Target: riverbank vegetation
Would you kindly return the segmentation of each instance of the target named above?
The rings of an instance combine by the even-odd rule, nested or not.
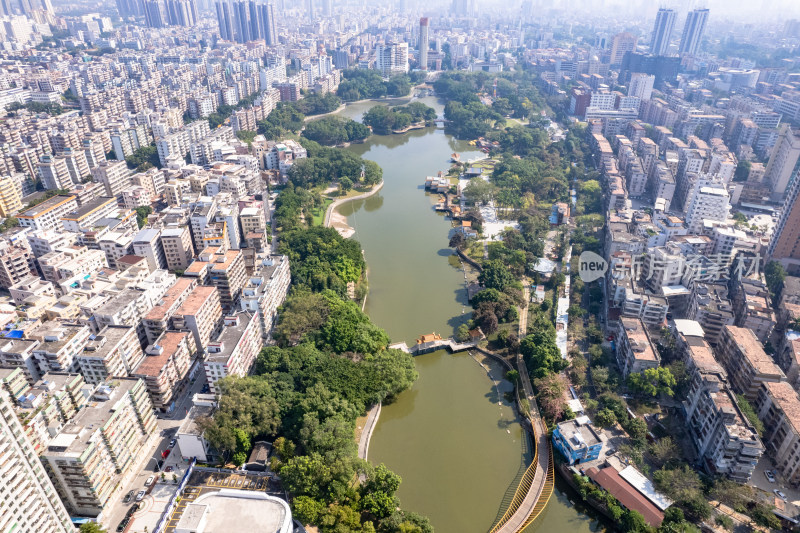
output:
[[[369,69],[350,69],[342,71],[342,80],[336,94],[345,101],[355,101],[365,99],[381,98],[386,96],[399,97],[407,96],[410,92],[412,80],[411,76],[407,74],[397,74],[385,81],[378,71]]]
[[[288,255],[292,265],[292,291],[281,309],[275,335],[277,345],[264,348],[258,356],[253,375],[243,378],[227,377],[219,382],[221,393],[219,407],[214,416],[201,422],[206,437],[224,459],[242,465],[256,441],[263,439],[274,441],[275,452],[271,464],[290,496],[294,516],[306,524],[314,524],[321,533],[357,532],[432,533],[433,529],[426,518],[401,510],[396,493],[402,480],[383,465],[375,467],[358,458],[355,440],[356,419],[377,402],[390,402],[418,377],[410,354],[389,348],[389,337],[348,296],[348,285],[361,281],[365,266],[359,242],[342,238],[334,229],[318,227],[306,228],[299,225],[281,233],[280,252]],[[299,195],[308,191],[289,189],[278,196]]]
[[[302,136],[325,146],[333,146],[353,142],[360,142],[366,139],[370,135],[370,131],[368,127],[360,123],[354,121],[348,118],[332,115],[308,122],[302,132]]]
[[[362,120],[365,125],[371,127],[374,132],[380,134],[388,134],[398,130],[402,130],[416,124],[431,124],[437,117],[436,111],[432,108],[420,102],[413,102],[407,105],[391,107],[381,105],[377,105],[368,110],[364,115]]]
[[[318,143],[310,140],[303,140],[302,144],[306,148],[308,157],[299,159],[295,161],[288,173],[289,180],[295,187],[308,188],[318,186],[326,186],[333,181],[340,181],[344,178],[350,180],[351,186],[358,184],[366,186],[372,186],[380,182],[382,178],[382,169],[372,161],[366,160],[351,152],[322,146]]]

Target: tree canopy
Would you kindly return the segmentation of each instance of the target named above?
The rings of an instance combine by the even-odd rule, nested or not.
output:
[[[357,241],[343,238],[334,228],[313,227],[306,229],[296,229],[282,233],[279,252],[288,256],[292,265],[292,279],[295,287],[305,287],[314,291],[330,289],[341,295],[346,295],[346,283],[357,281],[361,277],[365,264],[360,245]]]
[[[346,101],[352,101],[371,98],[380,98],[386,96],[407,96],[411,90],[410,78],[406,73],[393,76],[385,82],[378,71],[369,69],[349,69],[342,72],[342,80],[337,90],[337,95]]]
[[[331,146],[348,142],[361,141],[367,138],[370,134],[369,129],[364,125],[347,118],[333,115],[321,118],[307,123],[305,128],[302,133],[303,136],[322,145]]]

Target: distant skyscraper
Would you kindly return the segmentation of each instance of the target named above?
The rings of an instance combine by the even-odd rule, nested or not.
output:
[[[236,15],[236,21],[235,25],[236,31],[236,41],[242,43],[248,42],[252,39],[250,35],[250,26],[248,16],[248,10],[247,1],[241,0],[233,4]]]
[[[676,12],[671,9],[661,8],[658,11],[655,21],[650,44],[650,51],[652,55],[662,56],[667,54],[672,33],[674,28],[676,17]]]
[[[630,33],[624,32],[614,36],[612,40],[612,44],[610,60],[610,65],[620,65],[626,52],[634,52],[636,49],[638,37]]]
[[[162,28],[166,26],[165,22],[166,18],[164,14],[164,10],[163,6],[159,0],[144,0],[145,21],[147,26],[153,28]]]
[[[3,511],[0,515],[0,531],[10,531],[48,533],[66,533],[74,531],[69,515],[45,471],[43,466],[26,435],[26,433],[13,409],[14,402],[4,387],[0,386],[0,466],[0,499],[3,503]]]
[[[265,40],[266,44],[272,46],[278,44],[278,37],[273,3],[259,5],[259,23],[261,31],[261,38]]]
[[[260,18],[258,10],[258,6],[254,0],[249,0],[248,5],[248,16],[251,39],[255,40],[263,37],[260,22]]]
[[[333,15],[333,11],[332,0],[323,0],[323,14],[325,17],[329,17]]]
[[[692,55],[696,55],[698,49],[703,36],[709,13],[709,9],[697,9],[687,13],[687,18],[685,23],[679,48],[679,55],[687,54]]]
[[[232,7],[227,1],[217,2],[216,7],[218,20],[220,31],[220,37],[225,40],[231,41],[235,41],[234,22],[234,15]]]
[[[308,16],[310,21],[313,22],[315,19],[315,0],[306,0],[306,7]]]
[[[420,20],[419,49],[419,68],[422,70],[427,70],[429,42],[429,19],[423,16]]]

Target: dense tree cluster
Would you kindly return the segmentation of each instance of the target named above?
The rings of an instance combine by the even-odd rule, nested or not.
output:
[[[352,182],[370,186],[379,183],[382,178],[382,169],[374,162],[362,159],[357,155],[349,151],[332,148],[324,147],[313,141],[304,140],[303,144],[308,152],[308,157],[295,161],[288,173],[289,180],[297,187],[308,188],[321,185],[326,185],[332,180],[347,178]]]
[[[143,146],[134,151],[134,153],[124,159],[129,169],[135,170],[138,172],[142,172],[154,167],[161,168],[161,164],[157,149],[155,145],[150,145],[146,146]]]
[[[362,141],[370,135],[369,127],[348,118],[332,115],[315,120],[307,123],[302,133],[304,137],[325,146],[333,146],[349,142]]]
[[[337,90],[337,95],[346,101],[354,101],[364,99],[380,98],[386,96],[392,96],[399,97],[408,95],[411,88],[411,78],[406,73],[393,76],[385,82],[379,72],[374,70],[360,69],[349,69],[342,72],[342,80]]]
[[[268,139],[278,139],[289,133],[296,133],[302,130],[305,124],[304,120],[305,116],[297,107],[287,102],[281,102],[277,106],[264,120],[258,122],[258,133],[263,134]]]
[[[296,229],[282,233],[279,252],[288,256],[292,265],[292,279],[295,287],[306,287],[314,291],[330,289],[341,295],[346,294],[346,283],[360,280],[365,264],[359,243],[351,239],[345,239],[333,228],[314,227],[306,229]]]
[[[420,102],[413,102],[405,106],[400,106],[390,107],[382,105],[378,105],[373,107],[364,114],[362,120],[365,125],[370,126],[375,133],[384,134],[388,134],[394,131],[403,129],[413,124],[422,123],[428,123],[436,119],[436,111],[432,108]]]
[[[228,459],[238,464],[245,461],[254,441],[274,438],[275,455],[270,466],[279,473],[284,487],[291,496],[294,515],[303,522],[316,525],[322,533],[374,532],[401,533],[408,532],[433,533],[426,518],[401,511],[396,493],[402,480],[382,465],[374,467],[357,458],[354,434],[357,419],[371,404],[389,402],[418,378],[412,357],[401,350],[388,349],[389,337],[353,302],[346,298],[346,283],[360,279],[364,264],[358,242],[342,238],[333,228],[314,228],[283,231],[280,252],[288,254],[293,264],[293,291],[282,309],[276,331],[277,345],[264,348],[257,358],[254,375],[243,378],[225,378],[219,382],[222,393],[214,417],[200,422],[210,443]]]
[[[6,110],[13,116],[17,113],[13,113],[21,109],[25,109],[33,113],[47,113],[51,115],[61,115],[65,110],[60,104],[56,103],[29,102],[25,104],[14,102],[7,106]]]
[[[324,94],[316,93],[307,94],[301,99],[291,104],[295,107],[303,114],[309,116],[333,112],[341,106],[342,101],[339,97],[329,92]]]

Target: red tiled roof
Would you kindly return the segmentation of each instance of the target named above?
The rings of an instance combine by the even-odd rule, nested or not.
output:
[[[610,466],[599,470],[594,466],[586,470],[586,475],[601,487],[613,496],[626,508],[630,510],[634,510],[642,514],[646,522],[654,527],[659,527],[664,518],[663,513],[644,496],[620,476],[616,469]]]

